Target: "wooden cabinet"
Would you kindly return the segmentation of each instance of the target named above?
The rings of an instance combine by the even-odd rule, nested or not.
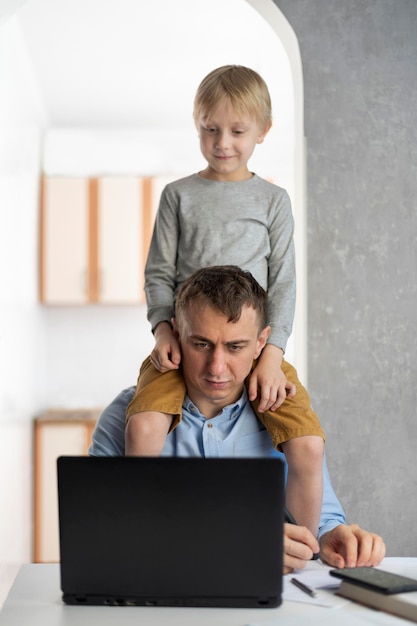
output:
[[[62,177],[43,177],[41,203],[41,221],[40,298],[43,303],[61,305],[97,303],[110,304],[136,304],[144,301],[143,284],[144,267],[153,225],[155,195],[152,191],[152,180],[148,178],[111,176],[98,178]]]
[[[89,244],[90,228],[89,219],[90,187],[88,179],[76,178],[44,178],[42,188],[41,215],[41,301],[56,304],[83,304],[89,301]]]
[[[34,510],[34,561],[39,563],[44,562],[59,562],[59,534],[57,480],[56,462],[58,457],[64,455],[86,455],[90,444],[93,430],[100,410],[77,411],[71,410],[51,410],[36,418],[34,424],[34,457],[35,461]]]
[[[97,256],[98,260],[97,301],[104,303],[112,303],[117,302],[134,303],[142,300],[143,286],[143,277],[145,257],[145,246],[143,224],[144,205],[143,180],[133,178],[109,178],[97,180],[98,192],[98,200],[97,204],[98,222],[97,226],[98,236]]]

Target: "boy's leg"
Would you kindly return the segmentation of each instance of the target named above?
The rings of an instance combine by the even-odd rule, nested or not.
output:
[[[173,370],[162,374],[152,365],[149,356],[142,365],[137,384],[135,395],[128,407],[126,413],[127,426],[126,431],[126,455],[155,456],[160,455],[164,446],[166,435],[179,423],[182,413],[182,405],[186,391],[184,382],[180,370]]]
[[[127,456],[160,456],[164,447],[166,438],[172,421],[172,415],[167,413],[150,411],[145,411],[131,415],[126,425],[125,440],[125,448]]]
[[[288,465],[288,472],[286,488],[286,506],[296,520],[299,525],[308,527],[315,537],[318,533],[323,495],[323,464],[324,442],[322,438],[317,436],[304,436],[294,438],[282,444],[283,449]]]
[[[316,413],[311,409],[309,394],[300,382],[295,368],[284,360],[281,367],[287,378],[296,385],[296,393],[293,399],[286,399],[276,412],[259,413],[257,409],[258,399],[251,403],[258,417],[265,426],[272,439],[274,446],[284,452],[288,465],[288,473],[286,493],[286,501],[287,507],[299,524],[307,526],[317,536],[322,503],[323,487],[323,464],[324,442],[325,436]]]
[[[281,449],[283,443],[296,437],[301,437],[309,435],[314,435],[320,437],[324,440],[325,436],[320,424],[317,414],[312,409],[308,392],[299,380],[295,368],[283,359],[281,367],[288,380],[296,385],[296,395],[292,398],[287,398],[277,411],[272,412],[268,411],[261,413],[258,412],[258,398],[251,402],[252,407],[258,417],[265,426],[272,439],[275,448]]]

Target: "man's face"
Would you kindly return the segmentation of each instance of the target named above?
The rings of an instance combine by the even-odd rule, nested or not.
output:
[[[243,383],[250,370],[254,358],[258,357],[267,340],[270,330],[269,326],[259,331],[259,320],[256,311],[250,307],[244,307],[240,318],[236,323],[228,322],[226,317],[207,304],[195,301],[181,316],[179,320],[174,320],[174,328],[178,335],[182,353],[182,367],[188,395],[193,402],[208,419],[219,413],[222,408],[238,400],[243,390]]]

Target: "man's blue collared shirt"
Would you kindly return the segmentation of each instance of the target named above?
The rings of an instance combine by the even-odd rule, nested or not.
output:
[[[166,456],[231,457],[235,456],[256,457],[275,456],[276,454],[267,431],[254,414],[249,404],[246,391],[237,402],[227,406],[215,417],[207,419],[187,396],[183,405],[182,420],[177,428],[167,436],[166,443],[161,455]]]
[[[162,452],[162,456],[203,457],[279,457],[285,464],[285,455],[274,449],[271,440],[265,428],[255,415],[248,400],[246,390],[237,402],[227,406],[216,416],[207,420],[187,396],[184,401],[182,419],[177,428],[168,435]],[[120,393],[101,415],[94,432],[92,444],[89,450],[90,456],[113,456],[124,455],[125,447],[124,435],[125,427],[125,411],[136,389],[132,387]],[[333,490],[328,472],[326,461],[324,459],[324,491],[319,536],[346,521],[343,509]]]

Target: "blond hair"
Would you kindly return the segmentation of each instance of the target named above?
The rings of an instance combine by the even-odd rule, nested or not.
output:
[[[258,73],[251,69],[240,65],[226,65],[214,70],[205,77],[198,87],[194,101],[194,118],[195,124],[200,117],[206,119],[221,100],[226,98],[239,114],[245,113],[256,119],[258,123],[266,127],[271,125],[272,121],[271,101],[269,92],[266,83]]]

